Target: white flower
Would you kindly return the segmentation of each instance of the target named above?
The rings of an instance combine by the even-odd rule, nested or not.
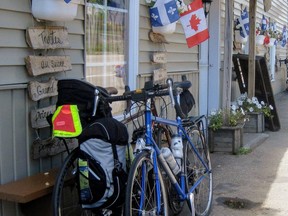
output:
[[[256,97],[252,97],[252,101],[255,105],[256,104],[258,103],[258,99]]]
[[[273,110],[274,109],[272,105],[269,105],[270,110]]]
[[[240,101],[239,99],[238,104],[240,106],[244,105],[243,104],[243,101]]]
[[[216,112],[215,111],[211,111],[210,115],[212,116],[216,115]]]
[[[253,112],[254,110],[251,106],[249,109],[250,112]]]
[[[247,101],[250,105],[252,102],[253,101],[249,98],[247,98]]]
[[[260,102],[262,103],[260,104],[265,105],[265,102],[263,101]]]
[[[234,112],[237,108],[235,105],[232,105],[231,108]]]
[[[257,104],[257,108],[260,109],[262,109],[262,105],[261,104]]]

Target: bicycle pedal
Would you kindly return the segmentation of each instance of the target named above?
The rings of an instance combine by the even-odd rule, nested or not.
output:
[[[194,198],[194,194],[192,193],[190,193],[189,197],[189,201],[191,209],[191,216],[195,216],[195,211]]]

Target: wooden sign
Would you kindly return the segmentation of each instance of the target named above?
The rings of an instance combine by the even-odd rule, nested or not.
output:
[[[42,83],[35,81],[30,81],[28,84],[28,92],[30,97],[33,101],[37,101],[41,99],[58,95],[57,87],[57,83],[58,81],[53,77],[51,77],[48,82],[44,83]]]
[[[31,149],[33,159],[37,159],[39,158],[53,156],[63,152],[67,150],[66,149],[64,142],[58,138],[49,138],[45,140],[37,139],[33,142],[32,147],[32,151]],[[78,143],[76,139],[66,139],[68,149],[72,150],[78,146]]]
[[[31,111],[31,122],[32,128],[37,128],[35,129],[42,128],[50,126],[46,118],[51,114],[53,114],[56,109],[56,106],[54,105],[51,106]]]
[[[158,33],[154,33],[152,30],[148,33],[150,34],[148,35],[150,40],[155,43],[164,43],[168,44],[167,40],[165,39],[164,35]]]
[[[28,56],[25,60],[27,71],[28,69],[28,74],[32,76],[36,76],[44,74],[67,71],[72,69],[71,60],[69,56]]]
[[[152,61],[154,63],[158,63],[163,64],[167,63],[167,58],[166,53],[162,52],[155,52],[154,54],[153,52]]]
[[[158,69],[153,71],[153,82],[156,83],[162,83],[166,80],[167,76],[167,72],[166,69],[162,68]]]
[[[67,28],[59,26],[40,26],[36,27],[32,27],[27,29],[26,34],[26,40],[29,46],[33,48],[34,49],[53,49],[70,48],[68,37],[68,33]]]

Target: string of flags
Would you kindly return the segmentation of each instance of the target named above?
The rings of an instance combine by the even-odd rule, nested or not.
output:
[[[259,44],[269,46],[280,45],[285,48],[287,41],[287,30],[285,24],[283,27],[282,32],[277,31],[277,26],[275,21],[270,21],[269,23],[269,19],[264,16],[266,15],[262,15],[262,17],[261,21],[256,27],[256,43]],[[249,36],[250,29],[249,26],[249,14],[246,6],[241,12],[240,17],[235,20],[235,26],[237,31],[238,29],[241,39],[239,40],[243,41],[246,41]]]
[[[180,20],[185,34],[187,45],[190,48],[199,44],[203,42],[209,38],[209,33],[204,12],[202,5],[202,0],[195,0],[191,3],[186,6],[182,0],[176,0],[178,1],[172,0],[146,0],[147,4],[152,5],[149,9],[151,23],[152,27],[159,27],[172,24]]]

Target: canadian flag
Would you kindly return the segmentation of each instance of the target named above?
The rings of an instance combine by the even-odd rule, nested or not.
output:
[[[209,32],[207,26],[206,20],[201,0],[195,0],[187,6],[187,10],[186,10],[182,13],[180,13],[180,21],[183,27],[188,47],[190,48],[197,45],[201,43],[209,38]]]

